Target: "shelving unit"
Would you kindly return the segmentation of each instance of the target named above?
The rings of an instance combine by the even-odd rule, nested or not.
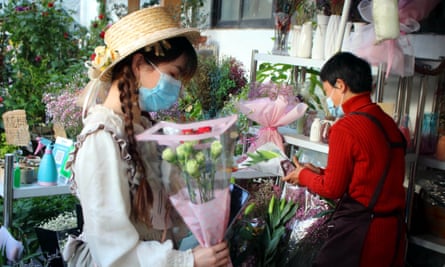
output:
[[[52,186],[43,186],[36,184],[22,185],[18,188],[13,188],[13,162],[14,154],[7,154],[5,158],[5,162],[4,173],[0,180],[0,195],[3,199],[3,209],[4,219],[3,226],[8,228],[12,222],[12,205],[14,199],[56,195],[70,194],[70,185],[64,184],[60,184]]]

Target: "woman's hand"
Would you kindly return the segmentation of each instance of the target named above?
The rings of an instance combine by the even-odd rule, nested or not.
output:
[[[229,256],[230,256],[228,247],[226,242],[223,242],[216,245],[206,248],[199,246],[193,249],[194,263],[194,267],[201,267],[216,266],[214,267],[222,266],[226,266],[229,262]]]
[[[302,168],[307,168],[314,172],[319,174],[321,171],[319,168],[309,163],[303,164],[299,163],[299,162],[296,156],[294,156],[293,159],[292,159],[295,166],[295,169],[283,178],[283,181],[291,183],[295,185],[299,183],[299,178],[300,172],[304,169]]]

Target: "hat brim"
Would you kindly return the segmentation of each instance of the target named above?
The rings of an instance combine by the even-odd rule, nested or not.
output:
[[[114,66],[131,54],[140,49],[160,41],[176,37],[185,37],[193,44],[197,44],[201,36],[199,30],[195,28],[168,28],[170,29],[161,30],[144,36],[140,38],[136,41],[131,43],[125,47],[121,47],[118,52],[118,58],[114,61],[102,71],[98,78],[102,81],[111,81],[111,73]]]

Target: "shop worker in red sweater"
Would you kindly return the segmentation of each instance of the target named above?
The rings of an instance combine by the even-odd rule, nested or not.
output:
[[[406,142],[393,119],[371,100],[372,86],[372,77],[370,65],[364,60],[346,52],[341,52],[336,54],[326,62],[321,71],[320,75],[327,98],[327,103],[334,116],[340,117],[332,127],[329,134],[329,151],[326,169],[317,168],[312,165],[300,163],[294,158],[295,170],[282,179],[285,181],[307,187],[312,192],[329,199],[340,199],[334,212],[328,223],[329,237],[314,261],[313,266],[376,267],[403,266],[406,246],[405,227],[404,223],[405,193],[403,185],[405,166],[404,158]]]

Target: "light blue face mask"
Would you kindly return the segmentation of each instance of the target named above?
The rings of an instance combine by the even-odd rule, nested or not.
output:
[[[338,118],[344,116],[344,114],[343,110],[341,106],[341,104],[337,107],[335,107],[334,103],[331,97],[333,90],[330,96],[326,98],[327,107],[330,114],[336,118]],[[342,99],[343,101],[343,98]]]
[[[151,89],[144,87],[139,87],[139,104],[142,110],[150,112],[156,112],[160,110],[164,110],[168,109],[177,101],[181,87],[181,82],[175,79],[171,76],[161,72],[158,70],[161,73],[160,78],[156,86]]]

